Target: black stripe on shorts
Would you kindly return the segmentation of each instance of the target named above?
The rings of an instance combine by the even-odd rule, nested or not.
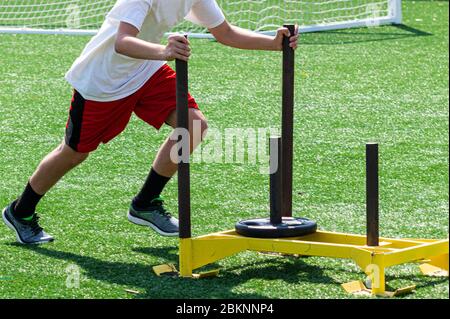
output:
[[[71,104],[68,123],[66,130],[65,139],[65,143],[74,150],[78,152],[78,145],[80,141],[82,120],[86,100],[75,90]]]

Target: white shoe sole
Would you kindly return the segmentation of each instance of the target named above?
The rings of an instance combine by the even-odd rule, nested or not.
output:
[[[17,231],[14,226],[10,223],[6,216],[6,213],[7,207],[3,209],[2,214],[2,218],[4,222],[7,226],[9,228],[15,232],[16,236],[16,240],[21,244],[25,244],[20,238],[20,237]]]
[[[157,226],[150,222],[133,216],[128,212],[128,213],[127,217],[129,221],[137,225],[146,226],[147,226],[151,228],[159,234],[163,236],[172,237],[180,236],[178,232],[174,233],[168,233],[163,231],[157,227]]]
[[[20,244],[27,245],[33,244],[37,245],[38,244],[42,244],[47,243],[53,241],[53,239],[50,240],[40,241],[32,243],[26,243],[22,241],[16,229],[9,221],[6,216],[6,213],[7,207],[3,209],[2,214],[2,218],[7,227],[14,231],[16,235],[16,239]]]

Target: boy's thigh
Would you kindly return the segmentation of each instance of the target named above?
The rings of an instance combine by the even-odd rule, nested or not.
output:
[[[110,102],[98,102],[84,99],[78,91],[74,91],[65,132],[65,143],[74,150],[81,153],[86,153],[94,151],[102,143],[107,143],[122,132],[128,124],[136,101],[132,99],[132,97]]]
[[[176,109],[176,72],[166,64],[153,75],[141,89],[138,101],[134,110],[135,114],[144,121],[158,129],[165,123],[168,121],[169,117]],[[198,106],[194,98],[189,93],[188,98],[188,108],[198,109]]]

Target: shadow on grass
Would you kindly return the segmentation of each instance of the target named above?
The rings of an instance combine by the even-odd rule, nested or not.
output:
[[[335,45],[374,42],[402,39],[416,37],[433,36],[433,34],[402,24],[397,25],[383,26],[372,28],[361,28],[319,32],[303,34],[299,44],[303,45]]]
[[[398,286],[393,287],[389,285],[389,280],[398,280],[398,279],[411,281],[411,285],[415,285],[417,289],[429,287],[433,286],[447,282],[448,284],[448,277],[437,277],[422,275],[416,276],[418,275],[407,274],[409,275],[402,275],[392,276],[386,275],[386,286],[387,290],[393,291],[397,289],[403,287],[396,287]]]
[[[239,266],[227,268],[227,272],[222,272],[218,277],[199,280],[168,277],[158,277],[154,275],[149,264],[104,261],[93,257],[76,254],[69,252],[58,251],[41,246],[19,246],[23,248],[48,257],[68,261],[77,265],[83,269],[83,276],[115,285],[119,285],[136,289],[140,292],[134,298],[186,298],[195,299],[199,298],[248,299],[265,299],[269,297],[258,292],[245,288],[248,292],[244,292],[240,289],[235,290],[247,281],[256,279],[273,280],[281,280],[293,284],[303,282],[310,282],[332,284],[340,284],[331,278],[323,274],[323,269],[309,265],[297,258],[269,258],[261,262],[255,268],[255,263],[250,262]],[[132,250],[155,257],[163,258],[166,262],[178,264],[177,247],[165,247],[163,248],[137,248]]]
[[[300,258],[292,256],[280,256],[267,254],[267,259],[262,262],[258,261],[258,265],[264,264],[264,267],[257,267],[256,262],[247,262],[237,266],[226,267],[226,274],[223,279],[227,281],[230,280],[235,282],[235,286],[241,285],[244,281],[252,279],[277,280],[282,280],[289,284],[293,284],[303,282],[319,284],[329,284],[341,286],[342,282],[335,280],[323,272],[331,270],[336,273],[341,273],[348,272],[348,269],[339,267],[338,268],[324,265],[318,266],[309,264],[304,262],[307,258]],[[405,287],[407,285],[390,285],[389,281],[400,280],[410,281],[410,285],[416,285],[416,289],[431,287],[448,281],[448,277],[436,277],[408,274],[392,275],[386,274],[386,291],[395,291],[396,289]],[[178,260],[177,247],[169,248],[157,248],[147,247],[145,248],[134,248],[133,251],[142,253],[165,259],[169,263],[177,264]],[[356,276],[354,280],[363,279],[365,276],[362,270],[355,272]],[[409,294],[397,296],[397,298],[402,298],[410,296]],[[210,265],[212,269],[220,267],[216,265]]]
[[[305,263],[303,258],[274,256],[267,254],[267,259],[262,261],[254,262],[247,262],[237,266],[227,267],[223,278],[228,281],[229,280],[235,281],[236,286],[250,279],[282,280],[288,283],[293,284],[302,282],[306,282],[328,284],[341,284],[323,273],[328,267],[318,267]],[[157,248],[147,247],[145,248],[135,248],[134,251],[150,255],[154,257],[164,258],[169,263],[178,264],[178,253],[171,253],[167,254],[167,248]],[[218,264],[212,264],[204,268],[213,269],[219,268]]]
[[[240,299],[265,299],[269,297],[256,291],[244,292],[238,288],[250,280],[261,279],[269,282],[273,280],[282,280],[287,284],[310,283],[336,285],[342,284],[325,274],[324,271],[344,272],[344,269],[335,269],[325,265],[319,267],[305,263],[303,258],[269,256],[264,260],[246,262],[236,266],[227,267],[218,277],[199,280],[168,277],[158,277],[154,275],[149,264],[104,261],[93,257],[49,249],[42,246],[19,246],[23,248],[48,257],[72,262],[83,269],[83,276],[111,284],[123,286],[122,290],[127,287],[138,290],[140,294],[132,295],[136,298],[178,298],[199,299],[203,298]],[[178,264],[177,247],[167,247],[157,248],[147,247],[145,248],[134,248],[133,251],[162,259],[169,263]],[[420,280],[414,275],[402,275],[393,277],[387,276],[386,280],[395,279],[412,280],[418,288],[433,286],[448,280],[447,278],[429,277],[425,280]],[[249,287],[244,289],[250,291]]]

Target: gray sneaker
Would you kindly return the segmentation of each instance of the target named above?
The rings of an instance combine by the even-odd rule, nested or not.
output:
[[[54,238],[48,234],[44,232],[42,228],[38,225],[39,216],[35,213],[30,221],[19,219],[14,217],[12,213],[12,208],[13,202],[3,210],[2,214],[3,220],[8,227],[16,233],[16,238],[19,243],[24,244],[40,244],[50,242],[54,240]]]
[[[138,210],[131,203],[128,215],[128,220],[135,224],[139,225],[148,226],[160,234],[164,236],[179,236],[179,231],[178,220],[170,215],[163,206],[163,200],[159,197],[152,201],[150,206],[144,210]]]

